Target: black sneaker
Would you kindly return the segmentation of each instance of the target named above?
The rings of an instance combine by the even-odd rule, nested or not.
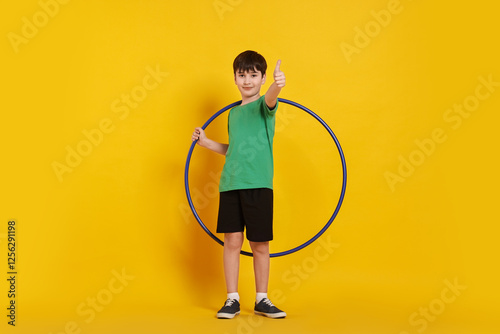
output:
[[[266,316],[272,318],[285,318],[287,314],[276,307],[275,307],[269,299],[265,298],[258,303],[259,304],[256,303],[254,310],[255,314]]]
[[[236,315],[240,314],[240,306],[239,302],[235,299],[227,299],[224,306],[219,310],[217,314],[217,318],[222,319],[231,319],[235,317]]]

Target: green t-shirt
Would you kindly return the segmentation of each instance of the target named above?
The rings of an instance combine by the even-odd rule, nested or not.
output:
[[[219,192],[241,189],[268,188],[273,190],[273,140],[275,129],[275,115],[278,107],[278,103],[272,111],[267,106],[263,95],[256,101],[243,105],[236,106],[230,110],[228,117],[228,123],[229,145],[226,155],[226,159],[221,176],[219,187]]]

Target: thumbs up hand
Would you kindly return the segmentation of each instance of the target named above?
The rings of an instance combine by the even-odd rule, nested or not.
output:
[[[275,68],[273,73],[274,81],[269,88],[265,95],[265,100],[267,105],[269,109],[273,110],[277,104],[278,100],[278,96],[280,93],[282,88],[285,86],[286,82],[285,74],[280,69],[281,64],[281,60],[278,60]]]
[[[273,74],[275,83],[279,88],[283,88],[285,86],[286,82],[285,74],[280,70],[281,60],[278,60]]]

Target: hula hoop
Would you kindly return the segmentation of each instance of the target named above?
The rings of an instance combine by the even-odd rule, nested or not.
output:
[[[331,129],[319,116],[309,109],[295,102],[286,99],[278,98],[279,102],[285,103],[301,109],[309,114],[322,124],[329,133],[335,143],[342,163],[343,177],[341,192],[338,202],[332,215],[324,227],[315,235],[311,239],[300,245],[289,250],[276,253],[271,253],[269,257],[277,257],[287,255],[293,253],[306,247],[319,238],[330,226],[336,217],[341,207],[345,195],[347,179],[347,171],[345,159],[340,143]],[[194,206],[189,189],[189,167],[192,153],[196,144],[195,140],[191,145],[186,162],[184,179],[185,181],[185,189],[188,202],[194,216],[200,225],[210,237],[221,245],[225,244],[205,226],[198,214]],[[210,123],[222,113],[242,103],[242,100],[231,104],[223,108],[213,115],[202,127],[203,130],[207,128]],[[253,253],[241,250],[240,254],[248,256],[253,256]]]

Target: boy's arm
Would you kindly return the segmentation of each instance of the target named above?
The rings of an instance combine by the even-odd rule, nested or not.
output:
[[[278,61],[273,74],[274,78],[274,81],[269,88],[265,95],[265,101],[267,105],[271,110],[274,109],[277,103],[278,96],[282,89],[286,83],[286,79],[284,73],[280,70],[281,60]]]
[[[228,144],[225,144],[219,143],[210,139],[206,137],[204,130],[201,128],[197,127],[194,132],[192,136],[192,141],[196,141],[197,139],[197,144],[201,146],[223,155],[226,155],[228,147]]]

